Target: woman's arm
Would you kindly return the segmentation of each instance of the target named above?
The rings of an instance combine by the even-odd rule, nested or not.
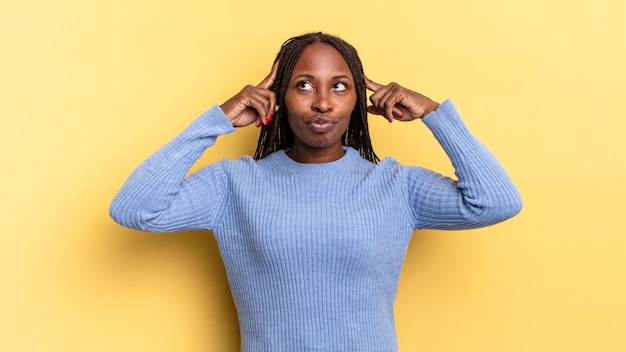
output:
[[[410,121],[421,119],[431,130],[449,157],[454,167],[458,182],[423,168],[403,168],[406,175],[408,197],[416,228],[463,229],[487,226],[507,219],[520,212],[522,204],[520,195],[505,171],[492,154],[469,132],[451,101],[447,100],[440,105],[423,95],[405,88],[393,82],[385,86],[366,79],[367,88],[373,92],[370,98],[372,105],[367,108],[370,113],[381,115],[389,120]]]
[[[268,123],[276,108],[275,94],[268,89],[275,80],[278,61],[275,62],[271,71],[259,85],[255,86],[248,85],[220,106],[215,106],[195,120],[187,129],[141,164],[131,175],[114,199],[110,207],[110,215],[115,221],[124,226],[141,230],[159,232],[193,229],[211,229],[216,223],[215,219],[221,208],[219,204],[228,190],[224,161],[202,169],[187,179],[186,176],[190,169],[207,148],[213,145],[218,136],[234,131],[236,127],[244,127],[254,122],[257,126]]]
[[[415,228],[462,229],[483,227],[503,221],[515,215],[521,210],[522,204],[520,195],[504,169],[492,154],[469,132],[451,101],[447,100],[435,111],[424,117],[423,121],[431,130],[449,157],[455,169],[456,181],[428,170],[417,168],[406,168],[409,199],[415,218]]]
[[[186,178],[187,173],[208,147],[212,146],[219,135],[230,133],[235,129],[219,107],[215,106],[200,116],[179,135],[148,158],[133,172],[115,197],[110,207],[110,215],[115,221],[124,226],[140,230],[158,232],[173,231],[194,228],[204,228],[211,225],[216,212],[211,211],[226,190],[225,174],[221,163],[215,164],[202,171],[206,176],[201,178],[197,176]],[[211,169],[212,175],[205,174]],[[211,182],[205,181],[212,178]]]

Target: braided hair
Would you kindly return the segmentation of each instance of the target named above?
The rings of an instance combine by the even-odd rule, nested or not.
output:
[[[354,47],[337,37],[319,32],[316,33],[310,33],[288,39],[282,46],[276,58],[279,62],[277,69],[276,79],[269,89],[276,93],[276,101],[280,108],[274,114],[269,124],[262,126],[254,159],[258,160],[273,152],[291,147],[294,140],[294,134],[287,121],[287,109],[285,103],[285,95],[294,66],[304,49],[309,45],[315,43],[324,43],[329,44],[336,48],[346,61],[354,78],[357,96],[355,107],[352,112],[348,128],[342,137],[342,145],[351,147],[357,150],[362,157],[376,164],[380,160],[374,152],[370,140],[367,117],[367,105],[365,76],[361,61]]]

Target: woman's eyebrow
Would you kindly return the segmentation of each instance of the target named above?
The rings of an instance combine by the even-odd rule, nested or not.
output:
[[[352,77],[348,75],[344,74],[340,75],[334,76],[331,78],[336,79],[345,79],[352,80]]]
[[[312,75],[307,73],[303,73],[295,76],[291,79],[303,78],[308,79],[315,79],[315,76]],[[346,74],[340,74],[342,75],[337,75],[332,77],[333,80],[340,79],[345,79],[352,80],[351,76],[350,76]]]
[[[293,77],[293,79],[300,78],[312,79],[316,78],[314,76],[310,74],[302,73],[303,74],[299,74]]]

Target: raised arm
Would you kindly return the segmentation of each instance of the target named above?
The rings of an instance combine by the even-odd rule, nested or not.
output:
[[[131,174],[110,205],[110,215],[115,221],[124,226],[135,229],[156,232],[163,232],[190,229],[209,228],[215,213],[210,210],[214,207],[213,203],[221,199],[220,194],[225,191],[225,176],[218,163],[204,171],[212,170],[214,180],[206,183],[197,176],[186,178],[187,173],[208,147],[214,144],[218,136],[234,131],[234,128],[217,105],[203,114],[179,135],[148,158]],[[209,187],[202,192],[202,186]]]
[[[216,106],[204,113],[179,135],[147,159],[132,173],[114,199],[110,207],[110,215],[115,221],[124,226],[141,230],[159,232],[193,229],[210,229],[215,223],[215,218],[219,211],[219,204],[227,190],[226,172],[224,168],[225,162],[216,163],[205,168],[188,178],[186,176],[193,165],[200,157],[206,149],[214,144],[218,136],[234,131],[236,127],[243,127],[255,122],[257,126],[268,123],[276,105],[274,93],[268,90],[275,78],[277,65],[275,64],[267,77],[258,86],[247,86],[220,106]]]
[[[408,167],[403,168],[407,182],[407,196],[415,222],[414,228],[464,229],[488,226],[505,220],[517,214],[521,209],[522,204],[520,195],[504,169],[488,149],[469,132],[451,101],[446,100],[441,105],[418,93],[407,89],[395,83],[381,85],[368,79],[367,88],[374,92],[370,98],[372,105],[367,109],[372,113],[381,115],[390,120],[409,121],[420,119],[428,126],[449,157],[455,169],[457,181],[422,168]]]
[[[456,181],[427,170],[412,168],[407,169],[408,178],[409,200],[416,215],[416,228],[461,229],[484,227],[503,221],[515,215],[521,210],[522,204],[520,194],[504,169],[491,152],[469,132],[451,101],[446,99],[436,111],[430,113],[423,118],[423,122],[428,126],[449,157],[455,170]]]

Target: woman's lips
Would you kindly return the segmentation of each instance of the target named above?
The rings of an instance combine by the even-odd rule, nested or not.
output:
[[[323,117],[317,117],[313,119],[307,123],[312,129],[315,132],[321,133],[326,132],[332,128],[335,123],[335,121],[327,117],[321,116]]]

